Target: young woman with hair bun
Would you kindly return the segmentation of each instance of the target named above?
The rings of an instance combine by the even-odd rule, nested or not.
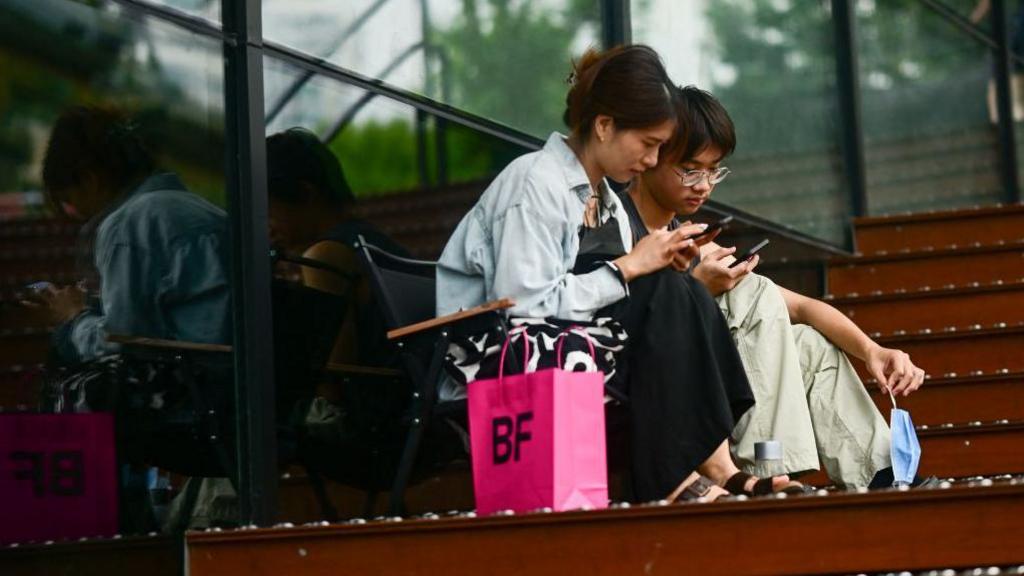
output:
[[[626,417],[620,430],[614,417],[608,429],[613,461],[617,446],[628,447],[632,499],[644,501],[668,498],[717,497],[738,471],[729,456],[728,437],[736,422],[754,401],[738,354],[716,303],[707,291],[686,272],[700,247],[688,237],[704,230],[701,224],[656,230],[634,243],[628,215],[607,180],[626,182],[657,165],[660,147],[687,126],[677,126],[675,90],[657,54],[649,46],[633,45],[586,53],[574,66],[563,117],[570,134],[552,133],[541,150],[517,158],[501,172],[459,224],[441,256],[438,269],[437,313],[447,314],[503,297],[516,301],[509,316],[604,324],[608,317],[620,322],[628,335],[628,344],[614,365],[610,384],[626,399],[616,412]],[[785,476],[759,481],[754,477],[735,491],[764,493],[794,487]],[[496,363],[483,360],[466,373],[485,378]],[[462,393],[462,389],[442,389],[441,397]]]

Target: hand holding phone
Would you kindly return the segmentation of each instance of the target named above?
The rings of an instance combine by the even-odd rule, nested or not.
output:
[[[733,268],[744,262],[749,260],[763,248],[771,242],[767,239],[764,239],[746,251],[743,255],[737,256],[735,261],[729,265],[729,268]]]
[[[55,285],[50,282],[46,281],[39,281],[26,285],[24,288],[33,294],[37,294],[56,288]]]
[[[693,240],[697,240],[718,230],[722,229],[735,218],[731,215],[727,215],[717,221],[709,225],[704,231],[687,237],[687,239]]]

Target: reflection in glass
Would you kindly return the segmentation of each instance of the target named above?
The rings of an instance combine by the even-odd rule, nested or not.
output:
[[[231,351],[216,347],[231,344],[228,227],[224,204],[223,58],[220,43],[112,3],[82,3],[63,0],[24,0],[0,4],[0,174],[0,204],[5,212],[0,245],[5,263],[0,279],[0,349],[14,352],[0,357],[0,380],[17,364],[26,382],[13,397],[5,387],[0,404],[12,403],[66,411],[119,409],[118,442],[122,534],[158,530],[166,507],[167,471],[200,476],[224,475],[226,469],[208,442],[192,447],[186,416],[197,409],[180,374],[193,374],[226,431],[235,428],[225,403],[232,397]],[[197,361],[196,371],[178,370],[178,353],[157,357],[133,345],[111,343],[112,335],[194,341],[210,347],[217,366]],[[180,408],[182,421],[166,417]],[[161,437],[178,440],[163,445]]]
[[[356,198],[407,193],[418,193],[452,184],[476,182],[483,184],[509,161],[523,152],[520,148],[447,121],[417,111],[411,107],[343,83],[315,76],[299,89],[267,126],[268,134],[297,126],[306,127],[324,140],[341,162]],[[272,111],[275,99],[303,76],[301,71],[283,62],[269,58],[264,61],[267,112]]]
[[[675,83],[694,84],[712,92],[721,100],[737,125],[738,144],[735,156],[727,161],[733,173],[715,192],[715,199],[834,243],[843,243],[849,205],[838,154],[839,138],[832,29],[826,3],[733,0],[700,2],[635,1],[631,3],[634,41],[650,44],[661,54]]]
[[[600,9],[597,0],[561,0],[511,3],[488,0],[465,2],[450,0],[362,0],[340,3],[298,3],[282,0],[268,0],[263,3],[265,38],[325,59],[340,66],[500,122],[539,137],[562,128],[561,117],[564,105],[565,79],[571,57],[582,53],[587,46],[599,46]]]
[[[193,15],[198,16],[215,23],[219,23],[221,19],[221,0],[150,0],[157,4],[161,4]]]
[[[860,33],[860,71],[869,209],[874,214],[933,209],[948,209],[972,204],[997,202],[1001,195],[997,166],[997,134],[985,102],[993,63],[985,47],[919,3],[877,3],[862,7],[857,13],[857,26]]]

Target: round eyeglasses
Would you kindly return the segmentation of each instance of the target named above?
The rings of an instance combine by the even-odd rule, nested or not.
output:
[[[723,181],[731,172],[727,167],[720,167],[713,170],[702,169],[688,170],[683,172],[673,169],[679,178],[683,186],[691,187],[697,185],[706,178],[709,184],[713,186]]]

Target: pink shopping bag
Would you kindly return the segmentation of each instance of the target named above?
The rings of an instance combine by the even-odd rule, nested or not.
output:
[[[0,543],[39,541],[114,535],[117,531],[118,512],[115,450],[112,414],[105,413],[60,414],[0,413]]]
[[[500,510],[527,511],[548,507],[554,510],[605,508],[608,503],[603,377],[602,372],[568,372],[559,367],[513,375],[504,375],[504,359],[514,330],[502,348],[498,378],[473,381],[468,386],[468,405],[472,466],[477,514],[489,514]],[[529,345],[524,326],[523,333],[525,357],[529,359]],[[572,331],[586,337],[593,356],[593,345],[585,333]],[[562,361],[560,340],[557,351],[559,366]]]

